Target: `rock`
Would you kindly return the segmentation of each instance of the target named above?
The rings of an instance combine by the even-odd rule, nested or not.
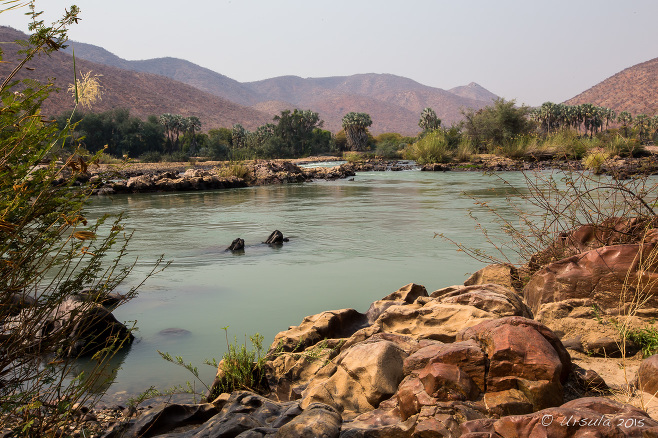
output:
[[[637,372],[637,387],[641,390],[650,394],[654,395],[658,394],[658,353],[643,360]]]
[[[411,437],[416,425],[417,416],[413,416],[402,422],[397,409],[377,409],[372,411],[362,414],[352,420],[343,423],[340,436],[342,438],[402,438]]]
[[[366,313],[369,322],[372,323],[388,308],[395,305],[411,304],[419,297],[429,297],[424,286],[411,283],[384,297],[380,300],[373,302]]]
[[[453,287],[451,290],[443,289],[433,292],[430,296],[435,297],[442,303],[457,303],[472,306],[485,311],[493,313],[500,317],[509,316],[521,316],[527,318],[532,319],[532,314],[529,308],[523,303],[522,299],[518,294],[506,287],[496,284],[489,283],[458,287]]]
[[[244,249],[245,244],[244,240],[240,238],[236,238],[226,250],[227,251],[243,251]]]
[[[372,342],[367,341],[353,346],[339,355],[334,362],[327,365],[312,380],[303,394],[301,405],[302,409],[317,401],[334,407],[342,414],[344,419],[354,418],[358,414],[372,410],[378,407],[381,402],[394,394],[403,378],[403,362],[408,354],[392,342],[384,340],[376,340]]]
[[[157,335],[168,337],[179,337],[188,336],[192,333],[191,332],[185,329],[174,327],[170,328],[167,328],[159,331]]]
[[[601,376],[593,370],[586,370],[578,366],[574,366],[573,374],[579,384],[584,391],[588,392],[592,392],[605,393],[609,391],[609,387]]]
[[[203,423],[218,413],[217,409],[214,405],[209,404],[193,405],[170,404],[149,410],[140,415],[137,419],[126,422],[118,423],[109,430],[102,438],[126,438],[149,437],[163,434],[180,427],[198,425]]]
[[[131,332],[124,324],[120,323],[108,309],[98,303],[81,301],[75,297],[70,297],[65,300],[39,321],[40,329],[34,331],[35,339],[24,339],[24,341],[39,344],[50,344],[53,339],[68,338],[67,346],[61,353],[67,357],[76,357],[82,355],[90,355],[116,342],[118,346],[122,342],[131,343],[134,338]],[[20,321],[30,320],[32,309],[28,307],[22,310],[20,314],[15,317],[16,321],[8,319],[3,327],[3,335],[7,335],[15,329],[20,329]]]
[[[464,282],[464,286],[480,285],[485,284],[496,284],[512,290],[520,290],[522,285],[518,271],[512,264],[492,264],[481,269],[473,274]]]
[[[522,391],[515,389],[508,389],[508,390],[492,392],[487,392],[484,396],[484,403],[489,413],[497,417],[508,415],[519,415],[531,413],[533,412],[533,405]]]
[[[520,390],[536,410],[559,404],[562,400],[562,384],[565,383],[571,370],[570,356],[557,337],[546,327],[535,321],[519,317],[506,317],[495,320],[487,321],[466,329],[459,333],[457,340],[476,340],[488,357],[489,364],[486,377],[487,392],[505,391],[511,389]]]
[[[327,311],[314,315],[305,317],[300,325],[291,327],[289,330],[278,333],[275,338],[270,348],[270,352],[277,350],[286,352],[301,351],[325,339],[334,339],[347,338],[368,324],[366,315],[360,313],[353,309],[341,309],[343,310]]]
[[[484,353],[478,344],[473,340],[458,342],[447,344],[436,342],[419,349],[405,359],[403,371],[405,375],[411,374],[413,371],[421,369],[433,363],[439,363],[455,365],[460,367],[462,371],[466,372],[481,392],[485,392],[485,376],[487,365],[487,359]]]
[[[620,357],[624,356],[629,357],[637,353],[640,349],[632,340],[628,339],[622,343],[620,339],[615,339],[605,336],[593,340],[584,342],[583,349],[589,354],[599,357]],[[625,351],[622,355],[622,348]]]
[[[574,299],[589,299],[603,310],[614,309],[623,311],[628,309],[619,309],[620,302],[630,305],[633,299],[633,288],[638,284],[642,285],[642,293],[647,297],[644,307],[656,309],[658,305],[658,285],[653,280],[658,273],[655,266],[641,266],[640,260],[647,260],[656,244],[639,245],[635,244],[626,244],[598,248],[551,263],[535,273],[523,290],[523,297],[535,315],[544,304]],[[624,292],[628,296],[621,296]]]
[[[490,437],[494,438],[509,437],[544,437],[559,438],[587,436],[611,438],[624,437],[656,436],[658,429],[658,422],[652,419],[644,412],[630,405],[623,404],[609,399],[592,397],[577,399],[557,407],[550,408],[530,414],[505,416],[497,420],[476,420],[464,422],[460,428],[462,438]]]
[[[267,244],[274,245],[282,244],[289,241],[289,239],[283,237],[283,235],[279,230],[275,230],[275,231],[271,233],[267,240],[263,243]]]
[[[299,415],[278,429],[275,436],[277,438],[315,438],[319,437],[326,438],[338,438],[341,427],[342,421],[340,414],[334,409],[327,405],[319,403],[312,403]]]

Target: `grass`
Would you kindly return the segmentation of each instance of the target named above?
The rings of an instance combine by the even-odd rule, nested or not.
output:
[[[235,163],[219,168],[218,168],[217,172],[220,177],[228,178],[235,177],[246,180],[249,178],[250,172],[249,168],[243,164],[239,163]]]

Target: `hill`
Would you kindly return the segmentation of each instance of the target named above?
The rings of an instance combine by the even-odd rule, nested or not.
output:
[[[204,130],[230,126],[239,122],[249,129],[254,129],[258,126],[271,120],[270,115],[200,90],[194,87],[163,76],[124,69],[79,58],[75,55],[78,74],[90,71],[94,74],[101,75],[100,81],[104,89],[103,100],[94,105],[93,111],[100,112],[118,108],[128,108],[132,114],[144,119],[150,115],[159,115],[163,113],[177,113],[187,116],[195,115],[202,120]],[[61,92],[52,94],[41,109],[45,115],[54,116],[73,109],[73,98],[65,91],[73,80],[73,59],[68,53],[58,52],[48,56],[38,56],[26,65],[34,70],[22,70],[19,77],[35,79],[45,83],[50,78],[55,78],[54,83]],[[17,52],[20,47],[14,43],[2,43],[4,62],[0,64],[0,77],[6,77],[13,68],[18,58]],[[0,27],[0,41],[4,42],[28,38],[23,33],[8,27]]]
[[[650,115],[658,114],[658,57],[654,59],[632,66],[612,76],[580,94],[564,102],[571,105],[589,103],[610,108],[618,112],[626,110],[635,115],[643,113]]]
[[[325,127],[335,132],[341,129],[341,120],[345,113],[352,111],[369,113],[373,120],[372,133],[394,131],[413,136],[418,132],[417,120],[425,107],[432,107],[447,126],[461,119],[461,108],[482,108],[498,97],[475,83],[447,91],[442,89],[426,86],[407,78],[388,74],[360,74],[342,77],[304,78],[296,76],[285,76],[252,82],[241,83],[218,73],[184,60],[173,58],[161,58],[139,61],[124,60],[102,48],[88,44],[72,42],[77,57],[126,69],[157,74],[177,80],[204,91],[254,109],[274,115],[285,109],[301,108],[316,111],[325,122]]]

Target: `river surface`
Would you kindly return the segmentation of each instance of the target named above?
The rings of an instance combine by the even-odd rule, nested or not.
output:
[[[156,350],[170,353],[198,366],[202,381],[212,382],[216,369],[203,364],[204,359],[220,358],[227,348],[223,327],[227,326],[231,342],[236,335],[240,341],[257,332],[263,335],[266,350],[277,333],[301,322],[305,316],[332,309],[353,308],[365,313],[370,303],[412,282],[424,285],[429,292],[464,281],[468,275],[485,265],[458,251],[454,245],[434,236],[439,232],[475,248],[490,249],[468,211],[473,211],[482,224],[491,226],[491,219],[470,197],[486,202],[513,221],[516,213],[504,202],[511,189],[498,177],[472,172],[388,172],[359,172],[354,179],[200,192],[125,195],[94,198],[88,210],[90,217],[126,211],[125,228],[135,231],[126,260],[139,259],[126,285],[136,284],[151,268],[161,253],[172,262],[169,268],[148,280],[134,300],[113,311],[120,321],[137,321],[136,342],[116,358],[117,376],[107,394],[119,401],[154,386],[162,390],[194,380],[187,371],[163,360]],[[278,248],[261,244],[276,228],[291,240]],[[237,237],[245,239],[247,249],[240,255],[224,250]],[[522,187],[523,175],[511,172],[503,175],[507,181]]]

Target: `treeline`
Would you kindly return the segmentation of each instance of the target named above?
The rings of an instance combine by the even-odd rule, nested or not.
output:
[[[441,127],[440,122],[431,127],[421,118],[419,123],[424,130],[417,141],[399,152],[405,157],[422,163],[436,163],[454,161],[468,161],[472,154],[489,153],[516,159],[553,157],[565,159],[585,160],[586,164],[593,161],[600,162],[612,156],[635,156],[643,153],[643,145],[654,142],[658,139],[658,116],[650,117],[644,114],[633,116],[625,110],[617,115],[614,110],[589,104],[567,105],[547,102],[536,108],[515,105],[514,101],[499,99],[491,105],[479,110],[466,110],[462,112],[464,120],[448,128]]]
[[[373,137],[369,131],[372,121],[368,114],[351,112],[342,117],[342,130],[335,134],[323,129],[323,122],[317,113],[309,110],[286,110],[252,132],[240,125],[201,132],[202,122],[199,118],[170,114],[148,117],[146,121],[130,115],[128,109],[117,109],[102,113],[77,113],[72,120],[73,131],[67,146],[82,144],[91,154],[101,150],[111,157],[127,156],[145,161],[185,161],[192,157],[202,157],[214,160],[239,160],[261,158],[290,158],[326,154],[340,154],[346,151],[366,152],[382,158],[408,158],[422,163],[467,160],[471,154],[490,153],[516,158],[526,155],[560,154],[567,158],[581,159],[592,147],[607,147],[611,153],[626,155],[638,152],[641,144],[654,141],[658,131],[658,116],[636,115],[623,111],[617,115],[614,110],[589,104],[567,105],[547,102],[536,108],[516,106],[515,102],[501,99],[480,110],[463,110],[463,122],[444,128],[433,109],[425,108],[419,118],[420,133],[414,137],[405,137],[396,133],[386,133]],[[67,125],[70,115],[62,115],[56,119],[61,128]]]

